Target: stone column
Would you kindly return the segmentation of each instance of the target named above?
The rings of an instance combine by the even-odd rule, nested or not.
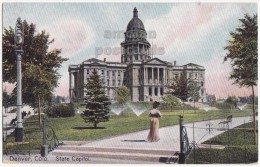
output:
[[[159,84],[159,71],[160,71],[158,67],[157,69],[157,84]]]
[[[118,71],[116,69],[115,71],[115,86],[119,85],[118,84],[117,79],[118,75]]]
[[[70,77],[69,82],[69,95],[71,99],[72,96],[71,91],[72,93],[71,89],[72,91],[72,75],[70,71],[69,74],[69,79]]]
[[[76,82],[77,86],[77,99],[81,98],[80,97],[80,74],[78,69],[77,74],[77,84]]]
[[[163,80],[163,85],[165,85],[166,78],[165,75],[165,68],[163,68],[163,77],[162,82]]]
[[[70,93],[71,97],[69,98],[73,98],[74,84],[74,75],[72,70],[70,73]]]
[[[70,75],[70,79],[71,85],[71,89],[74,89],[74,74],[71,70]]]
[[[145,66],[143,69],[143,83],[145,86],[145,79],[146,75],[145,70]]]
[[[140,55],[139,52],[139,43],[137,43],[137,54]]]
[[[152,83],[154,83],[154,68],[151,68],[152,73],[152,77],[151,80],[152,78]]]
[[[145,68],[145,82],[147,85],[148,75],[148,68]]]

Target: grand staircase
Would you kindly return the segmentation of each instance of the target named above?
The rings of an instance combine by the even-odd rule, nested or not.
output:
[[[99,147],[83,146],[63,145],[65,146],[61,146],[57,149],[51,152],[52,156],[64,156],[87,157],[92,158],[113,159],[124,160],[141,161],[149,163],[155,162],[162,163],[177,163],[178,161],[178,154],[176,151],[162,150],[145,149],[131,148],[126,148],[104,147]]]

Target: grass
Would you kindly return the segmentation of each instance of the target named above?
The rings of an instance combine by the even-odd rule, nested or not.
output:
[[[191,164],[198,163],[204,164],[205,163],[253,163],[258,161],[258,145],[253,145],[253,123],[251,122],[244,125],[241,125],[229,131],[219,135],[209,140],[204,142],[204,144],[212,144],[223,145],[227,146],[223,150],[219,149],[196,149],[195,152],[195,162],[194,159],[194,150],[190,154],[187,160],[187,163]]]
[[[253,127],[253,123],[251,122],[244,125],[241,125],[233,129],[231,129],[227,132],[217,136],[203,143],[208,144],[225,145],[234,146],[253,145],[255,141],[251,140],[254,137],[253,132],[254,134]],[[258,127],[258,125],[255,126]]]
[[[94,126],[91,124],[86,124],[79,114],[74,117],[66,118],[56,118],[48,119],[48,125],[53,127],[57,135],[60,140],[89,140],[98,139],[106,137],[143,130],[149,129],[149,121],[148,112],[144,113],[138,117],[129,110],[125,110],[122,115],[116,116],[118,115],[111,114],[110,121],[98,124],[99,127],[105,127],[105,129],[78,129],[74,127]],[[185,122],[199,121],[203,120],[224,118],[228,115],[232,114],[234,116],[245,116],[249,115],[249,112],[229,111],[228,113],[224,113],[220,111],[212,111],[208,112],[204,111],[196,111],[196,113],[190,110],[185,112],[184,116]],[[170,111],[162,111],[163,116],[160,119],[160,127],[163,127],[178,124],[179,120],[179,115],[181,115],[183,111],[168,112]]]
[[[85,140],[94,140],[113,136],[128,133],[149,129],[149,123],[148,110],[139,116],[136,116],[133,112],[126,108],[121,115],[117,116],[111,112],[110,117],[110,121],[98,124],[98,127],[106,127],[102,129],[98,129],[84,128],[85,127],[90,127],[94,125],[85,123],[79,114],[73,117],[61,118],[47,118],[47,125],[51,126],[54,130],[57,136],[60,141],[67,140],[72,140],[76,141]],[[196,114],[193,110],[184,110],[184,120],[186,123],[196,121],[200,121],[212,119],[216,119],[225,118],[232,113],[233,117],[247,116],[251,115],[251,110],[241,111],[222,110],[210,111],[196,110]],[[179,115],[183,114],[183,110],[174,110],[174,112],[167,110],[163,110],[165,111],[161,111],[163,116],[160,119],[160,127],[175,125],[179,123]],[[28,134],[29,138],[33,138],[33,136],[39,136],[37,140],[41,141],[41,132],[31,132],[31,134]],[[4,149],[9,141],[10,142],[14,141],[13,134],[8,137],[8,142],[4,142]],[[30,148],[39,148],[36,141],[32,142]],[[31,116],[27,121],[37,120],[37,116]],[[11,145],[7,147],[10,150],[15,147]],[[27,127],[25,125],[24,130],[26,131]]]

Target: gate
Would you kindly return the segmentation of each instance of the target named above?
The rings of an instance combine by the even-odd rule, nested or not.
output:
[[[190,145],[189,140],[186,128],[184,125],[184,121],[183,116],[180,116],[179,120],[180,128],[180,145],[179,162],[180,164],[184,164],[186,159],[190,152],[191,152],[192,148],[191,143]]]

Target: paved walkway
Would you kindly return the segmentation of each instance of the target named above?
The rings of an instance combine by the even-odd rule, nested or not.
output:
[[[177,151],[180,149],[179,140],[179,125],[175,125],[173,126],[165,127],[159,129],[160,137],[160,141],[151,143],[149,142],[145,142],[146,138],[148,134],[148,130],[146,130],[134,133],[127,134],[100,140],[94,141],[81,146],[102,147],[124,147],[128,148],[149,149],[172,150]],[[224,130],[219,128],[218,122],[225,120],[221,119],[219,120],[214,120],[210,121],[210,125],[213,131],[210,132],[205,128],[209,126],[209,121],[197,122],[194,123],[194,141],[199,144],[211,138],[224,132]],[[232,128],[250,121],[250,117],[241,117],[237,118],[233,118],[232,122],[229,127]],[[193,141],[193,122],[185,124],[190,142]]]

